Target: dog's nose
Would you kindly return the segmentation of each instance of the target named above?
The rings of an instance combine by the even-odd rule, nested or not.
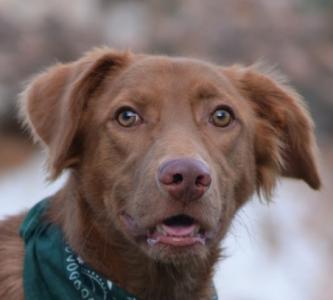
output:
[[[211,176],[208,167],[201,160],[186,158],[182,158],[180,159],[168,160],[161,165],[158,174],[158,180],[163,186],[172,198],[185,202],[200,199],[209,187],[211,183]]]

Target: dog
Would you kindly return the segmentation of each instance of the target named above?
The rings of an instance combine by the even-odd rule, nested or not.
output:
[[[278,178],[288,177],[302,180],[315,190],[319,189],[321,184],[315,156],[316,146],[312,120],[301,97],[281,79],[256,67],[236,65],[225,67],[189,58],[148,55],[117,51],[107,48],[96,48],[75,62],[56,65],[35,77],[21,95],[20,108],[22,119],[34,139],[47,150],[50,180],[55,180],[65,169],[69,173],[67,182],[59,192],[39,203],[31,210],[2,221],[0,227],[0,299],[76,299],[207,300],[216,299],[212,279],[215,264],[221,255],[220,245],[236,212],[256,193],[269,200]]]

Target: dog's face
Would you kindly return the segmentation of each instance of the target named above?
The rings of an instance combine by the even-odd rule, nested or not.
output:
[[[255,161],[253,149],[253,114],[248,104],[244,104],[239,95],[228,80],[218,68],[192,60],[145,57],[133,62],[115,79],[105,81],[103,91],[96,101],[88,119],[95,118],[94,127],[88,126],[87,132],[91,132],[84,148],[94,145],[92,149],[84,154],[83,181],[90,183],[97,177],[104,183],[97,187],[94,182],[85,193],[89,194],[94,189],[93,199],[103,199],[102,206],[123,233],[155,258],[168,258],[189,252],[204,256],[211,243],[217,244],[236,209],[255,188]]]
[[[233,67],[225,68],[190,59],[161,57],[115,53],[108,50],[98,50],[73,64],[57,66],[37,78],[24,95],[24,112],[35,136],[48,147],[51,168],[55,177],[64,169],[70,168],[77,179],[81,195],[90,208],[97,224],[102,228],[110,226],[122,234],[128,240],[156,260],[176,263],[187,257],[199,257],[204,259],[212,248],[216,248],[223,237],[237,209],[257,190],[269,195],[279,175],[303,179],[314,188],[319,188],[320,183],[313,155],[314,146],[311,120],[301,105],[299,97],[287,87],[250,68]]]

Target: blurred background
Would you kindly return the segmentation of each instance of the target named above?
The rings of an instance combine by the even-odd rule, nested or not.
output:
[[[226,65],[234,63],[250,64],[260,59],[274,65],[289,77],[290,81],[306,99],[315,121],[320,153],[320,162],[324,185],[320,192],[313,192],[303,183],[290,180],[282,180],[275,194],[273,203],[268,205],[255,198],[237,215],[229,235],[224,243],[226,258],[218,264],[215,281],[220,298],[226,300],[333,300],[333,70],[333,0],[227,0],[157,1],[59,0],[55,1],[31,0],[0,0],[0,218],[20,211],[61,187],[64,177],[54,183],[45,182],[44,155],[20,128],[16,118],[16,99],[26,80],[48,66],[59,61],[66,62],[76,59],[92,47],[102,45],[145,52],[198,57]]]

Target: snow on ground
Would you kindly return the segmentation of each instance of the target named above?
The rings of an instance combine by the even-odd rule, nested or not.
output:
[[[44,160],[40,155],[36,154],[33,159],[29,161],[21,168],[6,173],[6,175],[0,177],[0,219],[8,215],[14,214],[30,207],[35,203],[47,196],[52,194],[60,188],[65,178],[63,177],[51,184],[46,182],[45,178],[47,177],[44,166]]]
[[[280,185],[279,191],[273,204],[267,205],[260,203],[259,199],[254,199],[244,207],[234,220],[230,233],[223,244],[227,258],[220,262],[214,279],[220,298],[224,300],[308,300],[313,291],[322,264],[320,251],[299,233],[298,220],[302,216],[303,204],[294,197],[298,194],[299,184],[290,182]],[[38,155],[21,168],[11,172],[0,178],[0,219],[6,216],[30,207],[39,200],[54,193],[63,184],[65,177],[61,178],[54,183],[48,184],[45,180],[46,174],[43,168],[43,158]],[[278,242],[275,248],[270,249],[269,245],[264,239],[266,229],[266,240],[272,238],[272,244],[277,238]],[[267,224],[274,224],[266,228]]]

